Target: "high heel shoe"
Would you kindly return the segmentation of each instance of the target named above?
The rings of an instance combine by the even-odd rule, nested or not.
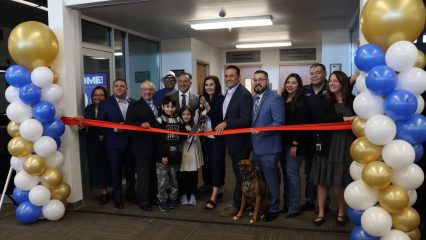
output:
[[[319,216],[313,221],[315,222],[313,222],[315,226],[320,226],[326,221],[325,217],[319,217]]]

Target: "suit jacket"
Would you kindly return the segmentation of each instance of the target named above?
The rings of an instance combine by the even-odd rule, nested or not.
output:
[[[104,121],[114,122],[119,123],[126,121],[125,120],[122,115],[121,111],[114,95],[107,98],[106,100],[102,102],[99,108],[98,119]],[[110,128],[100,128],[105,137],[105,145],[106,149],[126,149],[128,142],[128,132],[114,132],[114,129]],[[133,100],[129,98],[129,106],[131,102]]]
[[[224,120],[227,126],[226,129],[247,128],[251,126],[252,118],[253,101],[251,94],[245,87],[240,84],[235,91],[229,103]],[[251,141],[250,134],[244,133],[245,134],[240,134],[224,135],[225,143],[230,153],[236,153],[242,151],[250,151],[251,147]]]
[[[137,159],[155,160],[156,144],[155,138],[158,138],[158,134],[149,132],[137,131],[133,131],[130,133],[131,139],[131,149],[133,156]],[[126,117],[126,123],[131,125],[140,126],[144,122],[148,122],[152,127],[159,128],[159,124],[152,110],[143,98],[141,98],[137,101],[133,101],[129,106]]]
[[[189,102],[187,103],[194,112],[199,106],[199,97],[195,94],[190,91],[189,91],[185,94],[189,94]],[[175,92],[168,93],[165,95],[171,95],[175,97],[177,101],[176,112],[177,115],[179,113],[181,108],[180,104],[181,104],[179,100],[179,91],[177,91]]]
[[[284,113],[285,105],[283,99],[277,94],[268,89],[264,93],[260,101],[257,111],[253,117],[252,127],[276,126],[280,126],[284,125]],[[262,132],[257,135],[252,134],[252,144],[254,153],[258,155],[272,154],[282,152],[281,135],[281,131],[268,131],[266,132]],[[255,95],[253,98],[253,104],[255,101]]]

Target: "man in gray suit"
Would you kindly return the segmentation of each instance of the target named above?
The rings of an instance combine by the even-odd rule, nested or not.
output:
[[[188,73],[184,72],[178,75],[178,90],[177,92],[169,93],[166,95],[172,94],[177,100],[176,113],[178,114],[181,108],[185,106],[189,105],[192,110],[194,111],[198,108],[199,104],[199,96],[189,91],[190,88],[192,84],[192,75]]]

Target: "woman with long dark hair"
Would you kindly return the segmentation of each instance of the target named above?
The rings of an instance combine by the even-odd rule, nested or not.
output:
[[[209,171],[212,183],[212,193],[204,209],[209,210],[216,208],[217,201],[221,198],[220,188],[224,185],[225,169],[225,144],[222,136],[210,136],[204,138],[203,150],[204,158],[204,163]],[[208,119],[209,117],[211,128],[208,130],[214,129],[217,125],[223,121],[221,116],[224,97],[221,91],[221,85],[217,76],[208,76],[204,79],[202,96],[200,98],[200,103],[206,108]]]
[[[300,212],[300,177],[299,173],[301,164],[304,159],[305,152],[307,147],[306,135],[304,131],[287,131],[283,133],[284,156],[281,160],[281,165],[284,172],[286,193],[284,196],[285,206],[288,210],[287,218],[296,217]],[[282,92],[282,96],[285,102],[285,110],[286,124],[289,125],[304,124],[308,123],[309,112],[308,111],[308,106],[304,96],[302,79],[298,74],[292,73],[286,78]]]
[[[346,207],[344,199],[344,190],[351,180],[349,172],[349,167],[351,162],[350,147],[354,137],[351,131],[322,131],[317,133],[316,149],[311,174],[311,180],[317,187],[317,195],[319,211],[317,217],[313,223],[318,226],[325,222],[325,209],[327,193],[330,188],[334,188],[335,193],[338,205],[338,211],[336,221],[337,225],[342,226],[346,223],[345,217]],[[327,94],[325,99],[326,103],[322,122],[336,122],[353,121],[355,115],[352,107],[353,97],[351,94],[350,81],[348,76],[344,73],[340,71],[334,71],[330,76],[328,83],[328,87]]]

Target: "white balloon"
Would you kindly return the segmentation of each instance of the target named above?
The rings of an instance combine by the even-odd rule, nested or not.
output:
[[[386,162],[391,168],[396,169],[400,169],[408,166],[414,162],[415,158],[415,151],[411,144],[403,140],[394,140],[384,146],[382,153],[382,157],[385,163]]]
[[[48,167],[57,168],[61,167],[64,161],[64,158],[62,153],[58,151],[56,151],[51,157],[47,158],[46,157],[45,165]]]
[[[43,127],[41,123],[38,120],[34,119],[27,119],[21,123],[19,130],[21,136],[25,139],[31,141],[35,141],[39,139],[42,136],[43,132]]]
[[[365,165],[359,163],[355,161],[353,161],[350,166],[349,171],[352,178],[352,179],[356,180],[360,180],[362,179],[361,174],[362,176],[362,171]]]
[[[383,236],[382,235],[381,240],[411,240],[409,236],[405,233],[401,231],[396,229],[392,229]]]
[[[385,58],[386,64],[394,70],[400,72],[408,69],[414,66],[416,62],[418,55],[418,51],[416,46],[412,42],[406,41],[398,41],[390,46],[386,52]]]
[[[367,88],[366,85],[365,80],[367,76],[367,73],[362,71],[361,71],[359,75],[356,80],[355,84],[356,90],[357,88],[358,93],[364,92]]]
[[[59,119],[63,116],[64,112],[64,110],[61,104],[58,103],[54,105],[55,107],[55,118],[59,118]]]
[[[372,188],[367,185],[361,180],[356,180],[348,185],[345,190],[344,193],[344,197],[347,204],[352,208],[358,210],[364,210],[375,205],[378,201],[379,191]]]
[[[408,70],[400,72],[397,77],[398,77],[396,89],[403,89],[408,90],[416,94],[422,94],[426,89],[426,72],[422,69],[415,67],[413,67]]]
[[[390,118],[384,115],[376,115],[369,118],[366,123],[364,129],[365,134],[369,141],[377,145],[383,145],[388,143],[392,141],[396,134],[396,126],[394,121]]]
[[[48,204],[42,207],[42,212],[45,217],[49,220],[54,221],[58,220],[62,218],[65,212],[65,207],[63,203],[59,200],[55,199],[52,199]]]
[[[17,172],[19,172],[23,170],[23,163],[25,159],[25,156],[24,158],[20,158],[13,156],[12,156],[10,160],[10,164],[13,169]]]
[[[420,95],[415,96],[417,97],[417,104],[418,102],[416,113],[421,114],[423,111],[425,106],[425,102],[422,96]]]
[[[39,155],[42,157],[46,158],[50,157],[55,153],[57,149],[57,145],[55,140],[52,138],[48,136],[43,136],[34,142],[34,151]]]
[[[7,117],[12,121],[17,123],[21,123],[26,120],[31,118],[32,116],[32,107],[24,103],[19,100],[17,100],[8,105],[8,106],[6,110]]]
[[[364,119],[368,119],[373,116],[376,115],[385,113],[384,112],[383,103],[384,103],[383,99],[379,96],[375,95],[368,90],[366,90],[356,96],[354,100],[353,105],[354,110],[357,115]]]
[[[423,171],[417,164],[413,163],[408,166],[394,171],[392,183],[400,186],[408,190],[411,190],[416,189],[421,186],[424,180],[424,175]]]
[[[6,100],[10,103],[11,103],[17,100],[19,100],[19,88],[13,87],[14,86],[10,86],[5,90],[5,94]]]
[[[391,230],[392,224],[392,217],[387,211],[380,207],[371,207],[367,209],[366,209],[364,213],[362,214],[361,219],[361,224],[364,230],[364,231],[373,236],[382,236],[386,234],[387,232]]]
[[[410,190],[408,191],[407,191],[409,199],[409,206],[413,206],[415,203],[417,199],[417,194],[416,190]]]
[[[53,83],[54,75],[51,69],[48,68],[43,66],[42,66],[35,68],[31,73],[31,80],[33,84],[41,88],[43,88]]]
[[[39,176],[36,176],[30,175],[24,171],[21,171],[17,173],[14,179],[14,183],[16,187],[25,191],[27,191],[36,186],[39,182],[40,181]]]
[[[51,196],[51,193],[49,189],[42,185],[38,185],[30,189],[29,195],[29,199],[32,204],[36,206],[43,206],[48,204],[50,200]]]
[[[55,84],[50,84],[52,85],[45,86],[45,87],[41,89],[41,100],[44,101],[48,101],[52,103],[56,103],[60,101],[63,95],[63,93],[62,89],[59,85]]]

